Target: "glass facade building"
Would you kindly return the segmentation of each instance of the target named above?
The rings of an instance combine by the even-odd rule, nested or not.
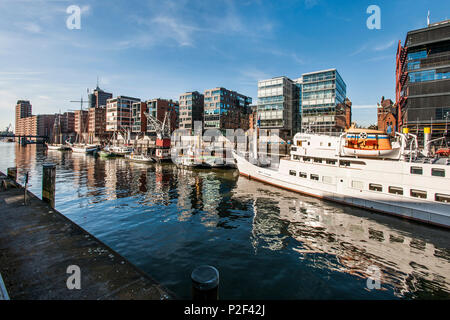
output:
[[[450,119],[450,20],[428,25],[428,27],[408,32],[406,38],[404,48],[400,42],[397,54],[397,93],[396,98],[399,109],[399,125],[422,137],[424,127],[431,127],[433,137],[441,137],[446,131],[447,125]]]
[[[342,132],[346,126],[342,124],[345,119],[345,111],[343,107],[346,96],[346,85],[342,78],[336,69],[327,70],[308,73],[302,75],[301,98],[301,126],[303,131],[307,130],[314,132]]]
[[[286,139],[291,139],[298,130],[299,105],[298,102],[298,87],[294,81],[286,77],[283,76],[270,79],[258,81],[258,91],[257,114],[260,129],[277,129],[281,138]]]
[[[204,91],[204,129],[210,129],[214,128],[221,129],[238,129],[241,125],[241,117],[248,117],[248,109],[252,102],[252,98],[246,96],[236,92],[223,88],[220,87]]]

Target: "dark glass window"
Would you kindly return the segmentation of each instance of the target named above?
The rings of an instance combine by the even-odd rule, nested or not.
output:
[[[432,172],[431,170],[432,176],[445,177],[445,169],[432,168]]]
[[[412,174],[422,175],[423,173],[423,168],[421,167],[411,167],[410,172]]]

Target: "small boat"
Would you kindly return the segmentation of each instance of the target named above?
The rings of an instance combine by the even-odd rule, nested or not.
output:
[[[110,158],[118,156],[114,153],[110,151],[106,150],[100,150],[99,153],[98,153],[100,157],[109,158]]]
[[[125,155],[126,159],[137,162],[146,163],[152,163],[156,161],[151,157],[147,155],[141,154],[130,153],[130,154]]]
[[[132,153],[133,152],[133,148],[129,146],[109,146],[108,149],[108,151],[112,152],[117,156],[124,156]]]
[[[351,127],[346,133],[345,140],[345,144],[343,147],[343,154],[347,156],[366,157],[391,158],[395,159],[399,157],[400,153],[400,146],[392,147],[389,135],[382,131],[356,128]]]
[[[76,153],[93,153],[95,150],[96,152],[98,148],[96,145],[80,144],[72,144],[71,147],[72,151]]]

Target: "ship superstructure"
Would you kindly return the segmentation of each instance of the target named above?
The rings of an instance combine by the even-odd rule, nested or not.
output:
[[[392,139],[382,131],[358,129],[351,129],[339,136],[321,135],[309,133],[299,133],[295,135],[290,157],[280,160],[278,167],[262,167],[254,164],[242,154],[234,154],[240,174],[248,177],[286,189],[324,199],[428,223],[450,228],[450,160],[443,158],[432,159],[421,157],[418,149],[416,135],[397,133]]]

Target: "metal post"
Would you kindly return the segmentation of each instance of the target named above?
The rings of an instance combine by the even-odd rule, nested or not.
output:
[[[24,205],[27,205],[27,187],[29,179],[29,172],[26,172],[25,178],[24,193]]]
[[[55,164],[51,163],[48,163],[43,165],[43,172],[42,195],[42,200],[46,202],[50,203],[51,207],[54,208],[55,202],[55,194],[56,168]]]
[[[9,167],[11,168],[7,168],[7,174],[8,178],[12,179],[15,183],[17,179],[17,167]]]
[[[191,275],[192,285],[192,299],[198,301],[213,301],[218,300],[219,274],[218,270],[214,267],[206,265],[202,265],[194,269]]]

